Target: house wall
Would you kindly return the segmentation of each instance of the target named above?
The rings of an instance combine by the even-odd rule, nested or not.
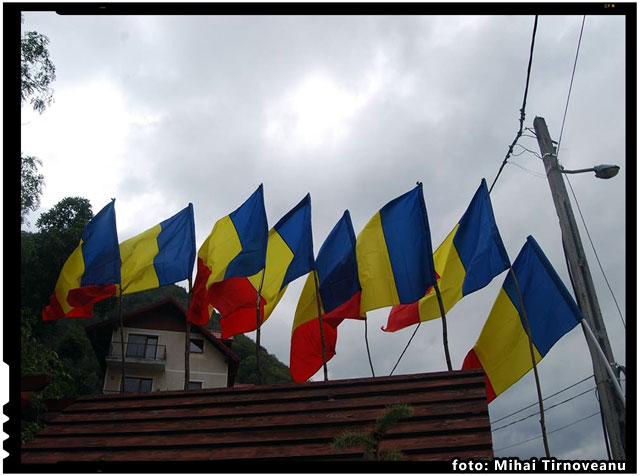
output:
[[[152,391],[165,390],[183,390],[184,383],[185,332],[167,330],[131,327],[124,327],[124,339],[127,343],[129,334],[139,334],[153,336],[158,336],[158,346],[166,345],[166,364],[164,369],[150,369],[148,364],[125,365],[125,376],[147,378],[153,378]],[[225,356],[208,340],[198,330],[194,330],[190,333],[192,338],[201,338],[204,342],[204,348],[202,353],[191,353],[189,362],[190,370],[190,381],[197,381],[202,382],[202,388],[215,388],[227,386],[228,365]],[[108,361],[103,388],[104,393],[119,392],[121,383],[121,361]],[[120,357],[120,330],[116,329],[112,334],[112,341],[114,353]]]

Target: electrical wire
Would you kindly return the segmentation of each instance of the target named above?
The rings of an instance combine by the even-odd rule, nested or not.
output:
[[[563,174],[568,184],[574,199],[577,208],[590,243],[598,264],[608,288],[611,294],[625,330],[626,330],[626,324],[616,298],[602,265],[585,221],[584,217],[582,213],[576,196],[569,179],[565,174]]]
[[[512,165],[517,167],[523,170],[529,174],[538,178],[545,179],[546,179],[546,175],[540,173],[527,168],[521,165],[516,162],[508,162],[508,165]]]
[[[489,190],[490,194],[496,182],[508,160],[509,157],[512,153],[515,145],[522,134],[524,125],[526,102],[528,91],[531,70],[533,55],[538,19],[538,14],[535,18],[530,49],[530,55],[528,64],[524,95],[522,106],[520,110],[520,126],[515,138],[510,146],[506,155],[492,184]]]
[[[575,74],[578,57],[580,48],[586,15],[583,15],[583,18],[579,38],[571,77],[569,89],[562,122],[561,129],[558,141],[557,152],[556,154],[559,154],[561,141],[565,123],[568,108],[572,87]]]
[[[573,384],[566,387],[543,399],[543,401],[558,395],[563,392],[580,384],[593,377],[593,374]],[[538,402],[535,402],[516,411],[512,413],[502,417],[492,422],[494,424],[501,421],[506,419],[512,416],[536,405],[538,405]]]
[[[600,410],[586,417],[580,419],[558,428],[551,431],[547,432],[547,435],[551,434],[564,429],[571,426],[588,419],[600,413]],[[542,435],[537,436],[514,444],[494,450],[494,452],[498,452],[510,448],[532,441],[542,437]]]
[[[589,389],[567,399],[563,401],[553,405],[545,408],[545,412],[553,408],[557,407],[574,399],[590,392],[597,387],[593,387]],[[493,432],[503,429],[512,425],[520,422],[537,415],[541,413],[538,411],[518,420],[512,422],[497,428],[490,430]]]

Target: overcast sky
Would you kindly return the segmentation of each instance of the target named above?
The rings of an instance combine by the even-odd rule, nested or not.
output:
[[[350,210],[356,234],[382,205],[423,181],[434,250],[458,221],[484,176],[490,187],[518,128],[535,16],[63,16],[50,12],[27,12],[22,30],[35,30],[50,37],[50,56],[56,67],[55,101],[41,116],[24,106],[21,120],[22,152],[42,159],[45,184],[40,207],[30,221],[68,195],[89,198],[95,214],[114,196],[120,242],[168,218],[191,202],[195,211],[197,248],[204,242],[216,220],[232,212],[263,182],[269,227],[310,191],[315,252],[346,208]],[[567,170],[613,162],[621,167],[619,176],[607,181],[585,174],[570,177],[590,234],[625,320],[625,199],[626,195],[625,120],[625,25],[623,16],[587,16],[558,158]],[[491,193],[497,223],[510,258],[514,260],[528,235],[533,235],[570,289],[557,218],[535,138],[527,131],[515,151]],[[535,116],[545,117],[552,139],[558,141],[583,16],[539,16],[524,125],[532,129]],[[456,370],[477,338],[504,279],[504,272],[485,288],[464,298],[447,315],[450,352]],[[561,339],[539,365],[543,395],[550,395],[594,373],[583,334],[578,327]],[[553,457],[606,459],[600,416],[595,416],[548,436]],[[338,329],[337,355],[328,363],[330,379],[370,377],[362,323],[345,320]],[[394,374],[446,371],[440,319],[423,323]],[[376,375],[388,375],[415,328],[384,334],[388,308],[368,313],[368,337]],[[262,344],[288,366],[291,326],[304,277],[293,282],[260,333]],[[574,206],[616,361],[625,365],[625,329]],[[496,456],[544,456],[541,438],[501,451],[504,447],[541,435],[537,416],[492,433]],[[531,373],[489,405],[492,421],[536,401],[535,384]],[[597,412],[597,401],[593,391],[546,412],[548,432]],[[548,407],[594,386],[591,379],[545,402]]]

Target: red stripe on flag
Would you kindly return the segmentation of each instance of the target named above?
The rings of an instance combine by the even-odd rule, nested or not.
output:
[[[208,293],[206,287],[207,280],[211,274],[211,270],[206,265],[202,259],[198,256],[197,263],[197,273],[195,282],[192,291],[192,295],[187,316],[187,320],[192,323],[198,325],[203,326],[208,323],[210,318]]]
[[[484,371],[481,363],[473,349],[471,349],[466,356],[462,365],[462,370],[468,370],[479,369]],[[497,397],[487,375],[485,371],[485,379],[487,398],[487,402],[489,403]]]
[[[305,382],[312,376],[323,366],[322,343],[318,318],[316,318],[297,327],[294,331],[292,335],[290,354],[290,373],[296,383]],[[325,345],[325,356],[327,362],[335,355],[335,349],[337,338],[337,329],[323,320],[323,330]]]
[[[323,315],[323,321],[332,326],[336,327],[346,318],[362,320],[366,318],[360,314],[360,305],[361,291],[357,291],[350,299],[331,311]]]
[[[89,318],[93,316],[93,304],[97,302],[117,294],[117,288],[115,284],[111,284],[104,286],[93,285],[69,290],[67,297],[67,302],[73,307],[65,316],[65,314],[55,294],[50,295],[50,304],[43,309],[42,314],[43,321],[50,321],[60,319],[64,317],[73,318]]]
[[[419,308],[419,301],[410,304],[393,306],[388,318],[387,326],[380,329],[386,332],[394,332],[415,324],[420,323]],[[426,297],[435,288],[430,285],[425,294]],[[436,272],[436,279],[440,280],[441,276]]]
[[[380,328],[385,332],[394,332],[409,326],[416,324],[420,322],[419,313],[419,301],[410,304],[393,306],[388,318],[387,326]]]
[[[257,325],[256,306],[257,294],[256,290],[248,279],[244,277],[235,277],[213,284],[209,290],[209,298],[212,305],[217,309],[221,316],[220,323],[222,331],[222,338],[225,339],[237,334],[257,330]],[[261,295],[260,300],[260,313],[261,319],[263,319],[266,300]]]

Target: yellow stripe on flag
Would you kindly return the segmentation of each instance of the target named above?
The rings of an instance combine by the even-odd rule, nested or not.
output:
[[[121,286],[123,294],[129,294],[150,289],[159,287],[159,282],[154,265],[154,259],[159,250],[157,240],[158,236],[162,230],[160,223],[142,233],[131,238],[125,241],[120,244],[121,268]]]
[[[307,279],[302,290],[295,313],[293,322],[292,333],[294,332],[296,328],[314,319],[318,318],[318,310],[316,289],[314,276],[315,270],[308,274]],[[322,307],[322,303],[320,303],[321,312],[324,314],[324,310]]]
[[[438,285],[440,290],[445,312],[448,312],[462,297],[462,286],[464,282],[465,274],[465,269],[460,259],[453,242],[454,237],[458,229],[459,225],[458,223],[438,248],[434,254],[434,263],[436,271],[439,276]],[[426,321],[442,317],[436,294],[433,287],[429,293],[419,301],[419,309],[420,321]]]
[[[532,368],[528,337],[523,328],[518,312],[502,287],[483,328],[480,337],[473,348],[486,373],[497,396],[516,382]],[[537,364],[542,358],[534,344],[534,354]]]
[[[198,255],[211,270],[211,274],[207,280],[206,287],[209,288],[213,283],[223,281],[228,264],[242,251],[242,245],[234,224],[228,215],[216,222],[212,231],[198,251]]]
[[[68,292],[72,289],[76,289],[81,287],[81,278],[84,273],[85,267],[82,250],[83,239],[81,239],[79,245],[71,254],[66,261],[61,271],[54,290],[57,300],[65,314],[73,308],[68,304],[67,299]]]
[[[269,232],[266,256],[265,275],[261,295],[266,301],[264,312],[263,323],[268,318],[275,307],[286,291],[286,285],[281,291],[282,284],[289,266],[293,260],[294,254],[276,230],[273,227]],[[258,291],[262,277],[262,270],[247,279]]]
[[[356,253],[358,265],[358,274],[362,290],[360,307],[361,313],[375,309],[400,304],[395,281],[381,222],[380,212],[377,212],[358,235],[356,242]]]

